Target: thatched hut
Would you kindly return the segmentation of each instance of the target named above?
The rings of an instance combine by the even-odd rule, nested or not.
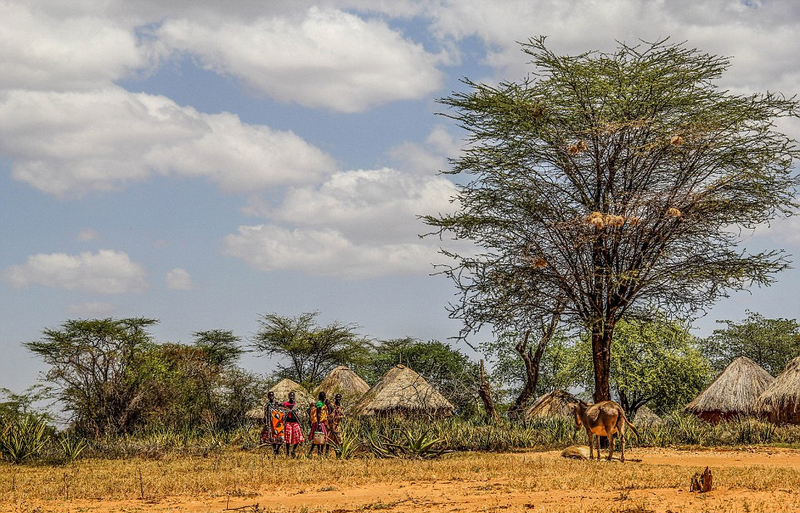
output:
[[[313,393],[315,397],[323,390],[331,400],[336,393],[342,394],[343,403],[348,404],[354,404],[358,402],[371,387],[353,371],[346,366],[338,366],[329,373],[316,388]]]
[[[299,384],[288,378],[285,378],[267,391],[274,392],[277,401],[281,403],[287,401],[289,392],[295,392],[295,398],[298,408],[307,404],[312,400],[312,396]],[[262,399],[261,404],[246,412],[246,417],[255,419],[262,419],[264,415],[263,405],[267,402],[266,394]]]
[[[755,404],[755,409],[758,414],[776,423],[785,423],[800,424],[800,356],[792,360],[765,391],[760,395]]]
[[[746,357],[739,357],[729,364],[721,374],[686,407],[686,410],[711,423],[716,423],[722,420],[727,420],[739,415],[755,414],[754,404],[758,398],[774,380],[770,374],[751,359]]]
[[[559,389],[543,395],[536,399],[532,405],[525,411],[525,420],[532,420],[537,418],[554,417],[574,417],[574,412],[573,407],[578,404],[579,400],[567,392]]]
[[[645,405],[639,407],[631,420],[635,426],[651,426],[663,423],[663,420],[647,406]]]
[[[450,416],[454,411],[453,405],[423,378],[417,373],[408,367],[399,364],[388,371],[361,399],[352,409],[352,414],[368,416],[387,416],[395,414],[408,415],[417,415]]]

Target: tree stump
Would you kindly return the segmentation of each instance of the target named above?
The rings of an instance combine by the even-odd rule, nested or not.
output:
[[[711,471],[707,466],[704,471],[695,473],[691,480],[690,489],[691,492],[697,492],[704,493],[712,490],[712,482],[713,480]]]

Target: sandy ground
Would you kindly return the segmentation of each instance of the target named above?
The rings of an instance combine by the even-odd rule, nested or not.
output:
[[[702,494],[689,492],[689,479],[695,471],[708,466],[719,475],[728,470],[746,467],[759,467],[768,472],[772,469],[789,469],[800,472],[800,450],[762,449],[747,451],[681,451],[666,449],[635,449],[627,454],[630,462],[581,462],[586,465],[603,465],[611,472],[620,472],[638,465],[665,465],[686,468],[686,486],[671,488],[647,488],[644,484],[634,489],[599,490],[595,489],[536,490],[501,478],[416,482],[410,477],[390,483],[382,483],[342,489],[331,483],[322,483],[317,490],[273,490],[257,496],[242,498],[212,498],[170,497],[155,501],[74,501],[55,503],[20,503],[12,505],[9,513],[106,513],[129,512],[192,513],[223,513],[229,511],[248,513],[278,512],[297,513],[315,512],[344,513],[381,510],[393,513],[418,512],[434,513],[515,511],[538,512],[603,512],[636,513],[659,512],[668,513],[689,512],[800,512],[800,489],[776,489],[767,491],[729,487],[716,476],[714,491]],[[559,451],[536,454],[543,458],[559,459]]]

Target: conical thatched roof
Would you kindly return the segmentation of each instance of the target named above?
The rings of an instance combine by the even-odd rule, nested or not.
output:
[[[746,357],[739,357],[729,364],[721,374],[686,407],[686,410],[710,422],[716,422],[740,415],[755,414],[754,405],[758,398],[774,380],[770,374],[751,359]]]
[[[287,401],[289,392],[295,392],[295,397],[297,405],[306,405],[314,398],[299,384],[288,378],[285,378],[267,391],[274,392],[277,401],[281,403]],[[264,414],[263,406],[268,400],[266,394],[262,399],[261,405],[251,409],[246,414],[247,418],[259,419],[263,418]]]
[[[324,391],[331,400],[336,393],[342,394],[343,403],[348,404],[352,404],[360,400],[369,389],[369,385],[347,366],[338,366],[328,374],[314,391],[313,394],[316,398],[319,392]]]
[[[664,421],[648,407],[644,405],[639,407],[634,416],[632,420],[633,424],[637,426],[644,426],[661,424]]]
[[[525,411],[525,419],[530,420],[538,418],[551,417],[570,417],[574,416],[574,412],[573,407],[580,401],[566,391],[556,389],[552,392],[543,395],[536,399],[532,405]]]
[[[800,424],[800,357],[795,357],[756,401],[755,409],[758,414],[767,417],[771,422]]]
[[[353,408],[353,413],[367,416],[374,415],[407,414],[451,415],[454,410],[453,405],[416,372],[402,365],[396,365],[385,374],[362,398]]]

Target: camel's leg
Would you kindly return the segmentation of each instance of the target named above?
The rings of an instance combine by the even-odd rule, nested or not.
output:
[[[621,462],[625,462],[625,427],[624,420],[622,424],[620,427],[619,431],[619,435],[621,442]]]
[[[609,444],[609,448],[608,461],[611,461],[613,455],[614,447],[614,433],[607,435],[608,442]],[[609,432],[608,430],[607,433]]]
[[[589,460],[591,461],[593,458],[594,445],[592,432],[587,429],[586,431],[587,433],[588,441],[590,452],[590,456]]]

